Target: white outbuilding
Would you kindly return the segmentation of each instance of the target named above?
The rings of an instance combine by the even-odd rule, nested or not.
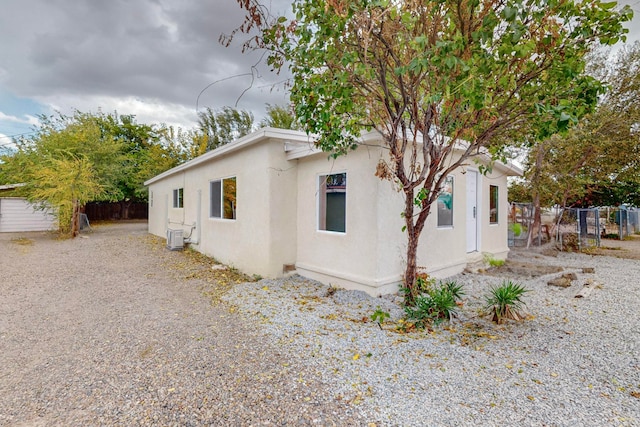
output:
[[[12,197],[2,195],[4,194],[11,194],[12,191],[19,187],[19,185],[0,185],[0,232],[15,232],[38,231],[45,231],[52,230],[57,228],[57,219],[48,211],[39,209],[23,197]]]

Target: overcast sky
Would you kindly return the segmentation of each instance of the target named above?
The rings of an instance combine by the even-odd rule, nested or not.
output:
[[[253,111],[256,119],[261,119],[266,103],[283,104],[288,100],[283,85],[273,85],[284,77],[271,74],[264,63],[253,73],[255,80],[251,89],[251,76],[239,76],[252,72],[251,66],[258,62],[258,56],[242,54],[238,43],[227,49],[218,42],[220,34],[230,32],[242,22],[242,12],[234,0],[3,0],[0,15],[0,147],[10,141],[6,136],[29,132],[38,114],[50,114],[56,110],[69,114],[75,109],[85,112],[117,112],[121,114],[135,114],[140,123],[164,123],[190,128],[197,121],[196,100],[200,92],[212,83],[224,79],[205,90],[199,100],[199,107],[219,108],[229,105]],[[640,39],[640,0],[629,0],[636,13],[630,39]],[[291,1],[273,0],[280,12]]]
[[[243,94],[251,85],[251,75],[232,77],[252,73],[252,65],[258,62],[259,56],[242,54],[239,42],[226,49],[218,41],[220,34],[229,32],[241,24],[244,15],[234,0],[2,0],[0,12],[0,134],[5,136],[29,132],[36,115],[57,110],[69,115],[75,109],[85,112],[112,112],[116,110],[121,114],[135,114],[140,123],[166,123],[189,128],[197,122],[196,101],[200,92],[214,81],[229,79],[214,84],[203,92],[199,100],[199,107],[219,108],[229,105],[254,111],[257,120],[264,112],[266,103],[284,104],[288,101],[282,85],[272,85],[284,78],[269,72],[267,65],[261,65],[253,73],[253,86]]]

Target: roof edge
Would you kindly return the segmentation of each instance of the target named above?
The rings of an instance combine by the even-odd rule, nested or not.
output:
[[[209,161],[212,159],[238,151],[261,141],[276,138],[284,141],[289,140],[300,142],[307,142],[311,137],[304,132],[293,130],[265,127],[242,137],[230,143],[226,144],[195,158],[179,165],[145,181],[143,185],[148,186],[156,182],[175,174],[195,166]]]

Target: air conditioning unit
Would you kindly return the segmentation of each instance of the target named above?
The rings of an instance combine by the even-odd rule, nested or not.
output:
[[[184,246],[184,231],[181,229],[167,229],[167,248],[173,251],[178,250],[182,250]]]

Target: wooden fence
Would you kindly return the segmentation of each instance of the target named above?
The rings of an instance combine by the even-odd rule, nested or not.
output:
[[[85,205],[84,212],[90,221],[117,220],[140,219],[148,219],[148,204],[145,202],[129,202],[123,201],[121,202],[92,202]]]

